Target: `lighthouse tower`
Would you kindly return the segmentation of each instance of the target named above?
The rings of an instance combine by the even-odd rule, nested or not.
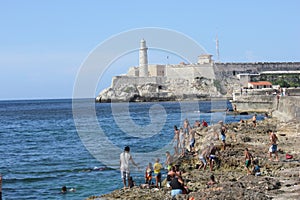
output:
[[[146,42],[143,38],[140,42],[139,57],[139,77],[148,77],[148,63],[147,52],[148,48],[146,46]]]

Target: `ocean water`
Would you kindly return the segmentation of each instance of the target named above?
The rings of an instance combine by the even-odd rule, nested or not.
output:
[[[166,148],[173,152],[169,145],[173,137],[173,125],[181,126],[184,119],[188,118],[192,125],[195,120],[205,119],[210,125],[222,120],[227,123],[250,118],[251,115],[236,116],[225,112],[227,107],[231,109],[230,103],[226,101],[220,101],[212,102],[208,101],[196,102],[127,103],[105,104],[95,104],[90,100],[82,100],[80,105],[89,105],[96,117],[97,126],[94,131],[95,120],[91,114],[92,112],[84,106],[80,107],[81,111],[76,113],[72,112],[72,99],[64,100],[38,100],[0,101],[0,172],[3,177],[2,195],[4,199],[84,199],[89,196],[103,194],[122,187],[122,183],[118,169],[118,158],[124,147],[129,144],[134,160],[138,162],[141,169],[132,171],[132,176],[137,184],[143,183],[143,170],[149,162],[153,162],[155,157],[160,156],[163,163],[164,156],[158,151]],[[64,184],[69,188],[76,188],[76,192],[70,192],[61,195],[60,190]],[[98,134],[97,128],[102,130],[102,134]],[[259,114],[258,119],[263,119]]]

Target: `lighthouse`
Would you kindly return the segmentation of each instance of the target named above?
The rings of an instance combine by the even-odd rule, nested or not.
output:
[[[148,77],[148,64],[147,51],[148,49],[146,45],[146,42],[143,38],[140,42],[139,57],[139,77]]]

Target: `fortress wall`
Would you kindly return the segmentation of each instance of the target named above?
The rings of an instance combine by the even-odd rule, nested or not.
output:
[[[165,78],[163,77],[137,77],[121,76],[117,76],[113,78],[111,87],[113,88],[117,88],[122,85],[141,85],[149,83],[157,84],[161,84],[165,82]]]
[[[254,63],[216,63],[214,64],[215,72],[218,73],[223,73],[233,76],[231,75],[236,75],[240,73],[246,73],[244,72],[253,73],[258,73],[264,71],[279,71],[296,70],[300,70],[300,62],[256,62]]]
[[[194,77],[204,77],[208,79],[215,79],[215,76],[214,69],[211,64],[204,64],[193,68],[194,72]]]
[[[194,74],[193,67],[183,66],[185,67],[175,67],[171,66],[173,67],[166,67],[166,75],[168,79],[187,79],[191,81],[194,79]]]

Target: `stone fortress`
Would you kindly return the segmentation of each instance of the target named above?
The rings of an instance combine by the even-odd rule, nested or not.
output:
[[[245,63],[231,63],[213,62],[212,55],[206,54],[198,56],[198,63],[184,63],[163,65],[159,64],[148,64],[148,58],[146,41],[143,38],[140,42],[139,57],[139,66],[129,68],[127,74],[113,77],[110,88],[105,89],[96,97],[96,101],[101,102],[120,102],[161,101],[190,100],[216,98],[232,98],[232,93],[245,86],[245,82],[250,81],[252,75],[258,75],[265,72],[285,73],[291,71],[300,76],[300,62],[267,62]]]

